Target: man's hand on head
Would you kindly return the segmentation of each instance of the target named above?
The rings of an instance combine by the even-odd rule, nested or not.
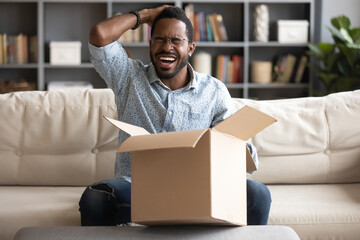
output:
[[[113,42],[117,40],[123,33],[137,25],[138,18],[137,14],[128,13],[126,14],[116,15],[101,22],[95,25],[91,28],[89,42],[93,45],[99,47],[104,46]],[[169,5],[163,5],[156,8],[148,9],[144,9],[137,12],[140,16],[140,23],[142,24],[146,23],[151,26],[156,17],[167,7],[174,7]]]
[[[174,7],[170,5],[163,5],[155,8],[148,9],[144,9],[140,11],[140,12],[142,20],[142,23],[145,23],[149,25],[149,26],[153,26],[152,25],[155,19],[165,8],[170,7]]]

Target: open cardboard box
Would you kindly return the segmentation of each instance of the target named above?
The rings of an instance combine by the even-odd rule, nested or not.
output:
[[[246,225],[246,172],[257,170],[245,141],[277,120],[249,106],[245,106],[227,119],[212,128],[185,131],[151,134],[143,128],[105,117],[109,121],[118,128],[128,133],[130,137],[121,144],[117,152],[131,152],[132,159],[131,222],[147,225],[182,224]]]

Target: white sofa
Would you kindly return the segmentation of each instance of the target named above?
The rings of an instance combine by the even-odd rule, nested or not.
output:
[[[111,90],[107,89],[96,89],[92,90],[59,90],[47,92],[20,92],[0,95],[0,239],[10,240],[20,228],[30,226],[80,226],[80,215],[78,209],[78,200],[86,185],[113,176],[115,153],[117,146],[117,130],[103,119],[103,115],[116,118],[116,108]],[[352,92],[338,93],[324,97],[261,101],[242,99],[233,99],[237,108],[247,104],[275,117],[279,121],[251,139],[258,149],[260,161],[260,168],[255,174],[249,176],[267,184],[271,192],[273,201],[268,224],[290,226],[297,232],[301,239],[359,239],[360,233],[360,90]]]

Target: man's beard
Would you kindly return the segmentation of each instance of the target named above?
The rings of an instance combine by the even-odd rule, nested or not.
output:
[[[187,54],[176,67],[174,71],[168,74],[162,74],[157,68],[157,64],[156,66],[155,61],[152,53],[150,51],[150,57],[151,61],[154,66],[157,76],[161,79],[170,79],[174,77],[187,65],[189,56],[188,58]],[[161,52],[161,54],[166,54],[165,52]],[[180,59],[177,54],[177,59]]]

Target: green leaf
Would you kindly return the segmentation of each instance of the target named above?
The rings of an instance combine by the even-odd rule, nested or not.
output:
[[[308,45],[308,46],[312,53],[316,55],[314,56],[320,57],[320,58],[324,56],[324,54],[320,47],[317,45],[311,43],[309,44]]]
[[[349,89],[356,83],[357,79],[353,77],[340,77],[336,82],[335,81],[334,88],[337,92],[342,91],[347,91]]]
[[[335,54],[337,53],[330,55],[327,57],[325,65],[328,72],[330,72],[334,71],[333,69],[336,63],[339,58],[339,54]]]
[[[322,70],[324,69],[320,67],[316,64],[312,63],[308,63],[308,65],[307,66],[319,73],[326,73],[326,71]]]
[[[324,61],[324,57],[320,57],[312,52],[308,51],[307,54],[309,56],[320,61]]]
[[[349,31],[348,31],[354,42],[354,43],[359,44],[360,44],[360,28],[352,28],[354,29],[349,29]]]
[[[334,51],[335,45],[330,43],[326,43],[320,42],[318,46],[319,48],[323,54],[323,55],[327,55],[326,56],[331,54]]]
[[[355,62],[359,59],[360,55],[360,51],[358,49],[350,48],[346,45],[342,44],[337,44],[337,46],[342,54],[343,54],[347,61],[349,66],[353,67]]]
[[[319,76],[320,78],[324,83],[327,88],[327,90],[331,89],[331,87],[335,81],[337,78],[338,80],[338,75],[334,74],[332,74],[320,73]]]
[[[342,28],[340,30],[340,34],[342,35],[344,40],[348,43],[354,43],[353,40],[346,29]]]
[[[347,17],[343,15],[336,17],[331,19],[331,22],[334,27],[339,30],[342,28],[347,29],[349,29],[350,25],[350,19]]]
[[[349,48],[355,49],[359,49],[360,51],[360,44],[352,43],[348,43],[345,45]]]
[[[333,18],[331,22],[334,28],[328,28],[335,42],[334,44],[320,42],[318,45],[310,44],[308,46],[309,48],[308,55],[317,59],[317,61],[313,61],[308,64],[316,71],[319,78],[324,84],[328,93],[343,91],[347,91],[359,85],[360,81],[360,28],[350,29],[350,20],[345,16],[338,16],[340,17]]]
[[[331,28],[328,28],[329,32],[330,31],[333,38],[336,44],[337,43],[343,43],[346,41],[342,38],[344,37],[337,31]]]
[[[349,66],[348,61],[345,59],[339,59],[336,64],[342,76],[349,76],[351,73],[351,66]]]
[[[354,72],[355,73],[353,73],[360,83],[360,65],[359,58],[358,60],[355,64],[354,69],[353,67]]]

